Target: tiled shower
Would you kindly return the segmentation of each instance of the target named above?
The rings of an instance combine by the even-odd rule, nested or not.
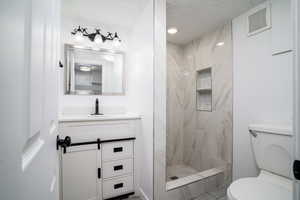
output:
[[[168,42],[167,45],[167,113],[166,168],[167,189],[173,189],[190,183],[208,179],[216,179],[217,183],[216,187],[224,187],[231,181],[232,161],[232,94],[233,90],[232,85],[232,47],[231,24],[229,23],[224,26],[184,45],[180,45]]]

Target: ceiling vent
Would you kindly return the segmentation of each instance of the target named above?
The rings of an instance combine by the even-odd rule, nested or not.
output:
[[[269,29],[271,28],[271,22],[270,5],[269,3],[265,3],[249,11],[248,16],[247,14],[248,24],[248,36],[251,36],[259,33]]]

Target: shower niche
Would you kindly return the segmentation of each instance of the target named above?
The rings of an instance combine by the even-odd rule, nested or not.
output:
[[[212,112],[212,68],[210,67],[202,69],[196,71],[196,107],[197,111],[203,111]]]

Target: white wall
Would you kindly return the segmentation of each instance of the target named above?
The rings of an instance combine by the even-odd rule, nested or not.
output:
[[[153,199],[153,50],[153,36],[154,32],[153,27],[153,4],[152,0],[149,0],[138,21],[133,29],[130,42],[131,42],[128,59],[129,59],[128,83],[128,87],[129,109],[135,112],[139,112],[142,116],[142,140],[140,144],[141,158],[142,167],[141,170],[140,182],[141,192],[145,194],[149,199]]]
[[[292,52],[276,56],[272,56],[272,44],[275,40],[271,37],[273,29],[268,30],[251,37],[247,37],[247,14],[243,14],[233,20],[233,34],[234,76],[233,81],[234,85],[233,122],[234,120],[233,149],[233,179],[249,176],[255,176],[258,172],[253,155],[248,129],[248,125],[252,123],[262,122],[289,123],[292,119]],[[282,34],[281,37],[289,37]]]

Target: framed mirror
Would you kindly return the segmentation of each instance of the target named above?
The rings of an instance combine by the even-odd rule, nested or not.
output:
[[[65,62],[66,66],[65,71],[65,94],[74,95],[124,95],[125,93],[124,79],[125,57],[123,52],[119,51],[113,51],[100,49],[98,50],[67,44],[65,44]]]

